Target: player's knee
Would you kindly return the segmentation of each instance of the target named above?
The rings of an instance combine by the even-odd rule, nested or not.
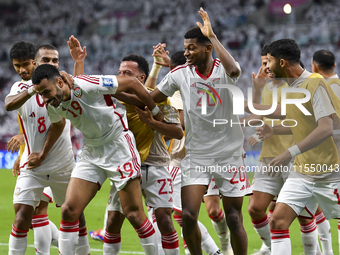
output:
[[[81,212],[79,212],[73,207],[65,203],[61,206],[61,213],[62,219],[66,221],[70,221],[73,222],[78,220]]]
[[[231,210],[226,216],[226,218],[227,224],[230,230],[233,231],[238,229],[243,225],[242,222],[242,213],[239,211],[235,210]]]
[[[249,215],[253,218],[258,218],[257,216],[260,214],[264,214],[265,212],[265,208],[261,208],[259,205],[252,203],[250,203],[248,207],[248,211]]]
[[[26,212],[22,210],[19,210],[16,214],[15,216],[14,225],[17,228],[23,230],[29,229],[29,228],[31,224],[31,220],[32,220]]]
[[[282,219],[278,218],[274,213],[270,218],[270,229],[278,230],[282,229],[286,229],[286,222]]]
[[[182,216],[183,226],[195,226],[193,225],[197,224],[198,214],[194,212],[191,212],[187,210],[183,210],[182,212]]]
[[[161,233],[162,234],[164,235],[172,233],[175,231],[171,217],[170,215],[165,214],[155,220],[157,220],[157,224],[159,229]]]
[[[216,206],[209,208],[208,207],[208,212],[209,216],[214,218],[218,217],[221,211],[221,208],[219,207],[214,207]]]

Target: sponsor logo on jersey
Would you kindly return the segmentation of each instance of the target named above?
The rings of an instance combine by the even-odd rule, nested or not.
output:
[[[31,117],[35,117],[35,113],[33,112],[28,116]]]
[[[78,98],[80,98],[82,95],[82,91],[80,87],[76,87],[75,89],[74,87],[74,95]]]
[[[103,87],[113,87],[113,79],[111,78],[106,78],[102,77],[103,85]]]

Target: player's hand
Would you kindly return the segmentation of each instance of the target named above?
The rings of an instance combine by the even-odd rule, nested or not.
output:
[[[258,72],[256,76],[254,72],[252,74],[252,80],[254,88],[261,90],[265,85],[268,80],[268,77],[266,71],[266,67],[261,66],[261,67]]]
[[[148,125],[154,120],[153,116],[151,112],[148,108],[149,107],[145,106],[145,110],[141,110],[141,109],[135,106],[134,107],[138,115],[140,120],[144,122],[144,123]]]
[[[25,143],[24,139],[24,135],[22,134],[18,134],[14,136],[7,142],[7,151],[11,151],[11,153],[17,152],[20,148],[20,146],[24,144]]]
[[[171,63],[169,56],[169,51],[165,51],[166,44],[164,42],[163,44],[159,43],[158,45],[154,46],[153,45],[154,50],[152,55],[154,58],[154,63],[160,65],[168,67],[170,67],[170,61]]]
[[[70,50],[71,57],[72,57],[75,62],[79,62],[84,61],[87,55],[86,48],[86,46],[84,46],[82,50],[81,45],[79,41],[72,35],[67,43]]]
[[[28,156],[27,169],[32,169],[40,166],[44,160],[45,158],[41,157],[43,156],[37,153],[32,153]]]
[[[250,136],[247,141],[248,141],[248,144],[252,147],[258,143],[259,143],[259,139],[257,135],[255,134],[251,136]]]
[[[288,171],[288,165],[292,158],[292,157],[289,151],[287,149],[286,151],[282,153],[278,156],[273,159],[268,165],[267,167],[268,169],[268,175],[274,177],[275,175],[278,177],[279,177],[283,174],[281,173]]]
[[[74,85],[74,81],[71,75],[64,71],[60,71],[60,74],[63,80],[68,86],[71,90],[72,89]]]
[[[20,157],[18,156],[14,163],[14,165],[12,171],[13,176],[15,177],[20,175]]]
[[[258,136],[262,141],[269,138],[274,135],[273,130],[273,128],[266,123],[263,126],[255,128],[256,133]]]
[[[202,34],[208,38],[215,37],[215,35],[212,29],[209,17],[206,11],[204,11],[202,7],[201,7],[199,11],[198,11],[203,21],[203,26],[200,22],[196,22],[197,26],[201,29]]]

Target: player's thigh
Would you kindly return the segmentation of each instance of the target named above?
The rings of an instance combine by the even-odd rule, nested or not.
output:
[[[98,191],[98,187],[97,183],[92,182],[85,180],[77,178],[71,177],[70,181],[68,185],[66,194],[65,203],[68,207],[78,211],[81,213],[83,210],[92,199]]]
[[[271,202],[273,200],[274,196],[268,193],[261,192],[257,191],[253,191],[253,196],[252,194],[249,198],[249,203],[248,210],[251,211],[266,211],[266,210]]]
[[[127,213],[134,211],[143,211],[143,206],[141,190],[140,183],[140,179],[138,178],[134,178],[136,179],[132,179],[127,182],[123,189],[118,191],[121,203],[122,209],[124,213],[125,216],[127,216]]]
[[[202,199],[206,191],[207,187],[208,186],[202,185],[188,185],[186,186],[182,186],[181,190],[182,210],[183,218],[189,217],[197,220],[198,216],[199,209],[202,201]]]
[[[270,225],[271,229],[276,230],[287,230],[291,224],[292,222],[297,216],[296,212],[288,205],[283,203],[277,202],[273,213],[271,216],[270,221]]]

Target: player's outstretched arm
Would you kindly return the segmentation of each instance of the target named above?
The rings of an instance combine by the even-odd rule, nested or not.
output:
[[[129,90],[133,92],[149,109],[152,109],[152,113],[155,118],[155,119],[159,120],[163,119],[161,117],[162,115],[159,109],[156,105],[154,101],[148,92],[142,84],[136,78],[128,77],[117,76],[118,86],[116,93],[123,92],[125,92]]]
[[[203,8],[200,8],[199,13],[202,19],[203,23],[203,25],[199,22],[196,23],[197,25],[201,30],[204,36],[206,36],[211,42],[215,50],[217,55],[225,69],[227,75],[233,78],[240,76],[241,72],[236,63],[234,59],[224,47],[217,38],[212,29],[212,28],[209,17],[206,11],[203,10]]]
[[[74,67],[74,76],[84,74],[84,61],[87,55],[86,48],[86,46],[85,45],[82,49],[80,42],[72,35],[69,39],[68,44],[68,48],[69,46],[71,56],[75,62]]]
[[[44,146],[43,147],[42,151],[39,153],[31,153],[28,158],[27,170],[28,169],[32,169],[37,167],[40,166],[47,156],[48,153],[51,149],[62,133],[65,126],[66,122],[64,118],[62,118],[59,122],[53,123],[52,122],[48,131]]]
[[[5,98],[5,108],[7,111],[11,111],[16,110],[21,107],[24,103],[34,95],[37,93],[35,91],[32,85],[30,88],[19,93],[15,95],[10,95]]]

